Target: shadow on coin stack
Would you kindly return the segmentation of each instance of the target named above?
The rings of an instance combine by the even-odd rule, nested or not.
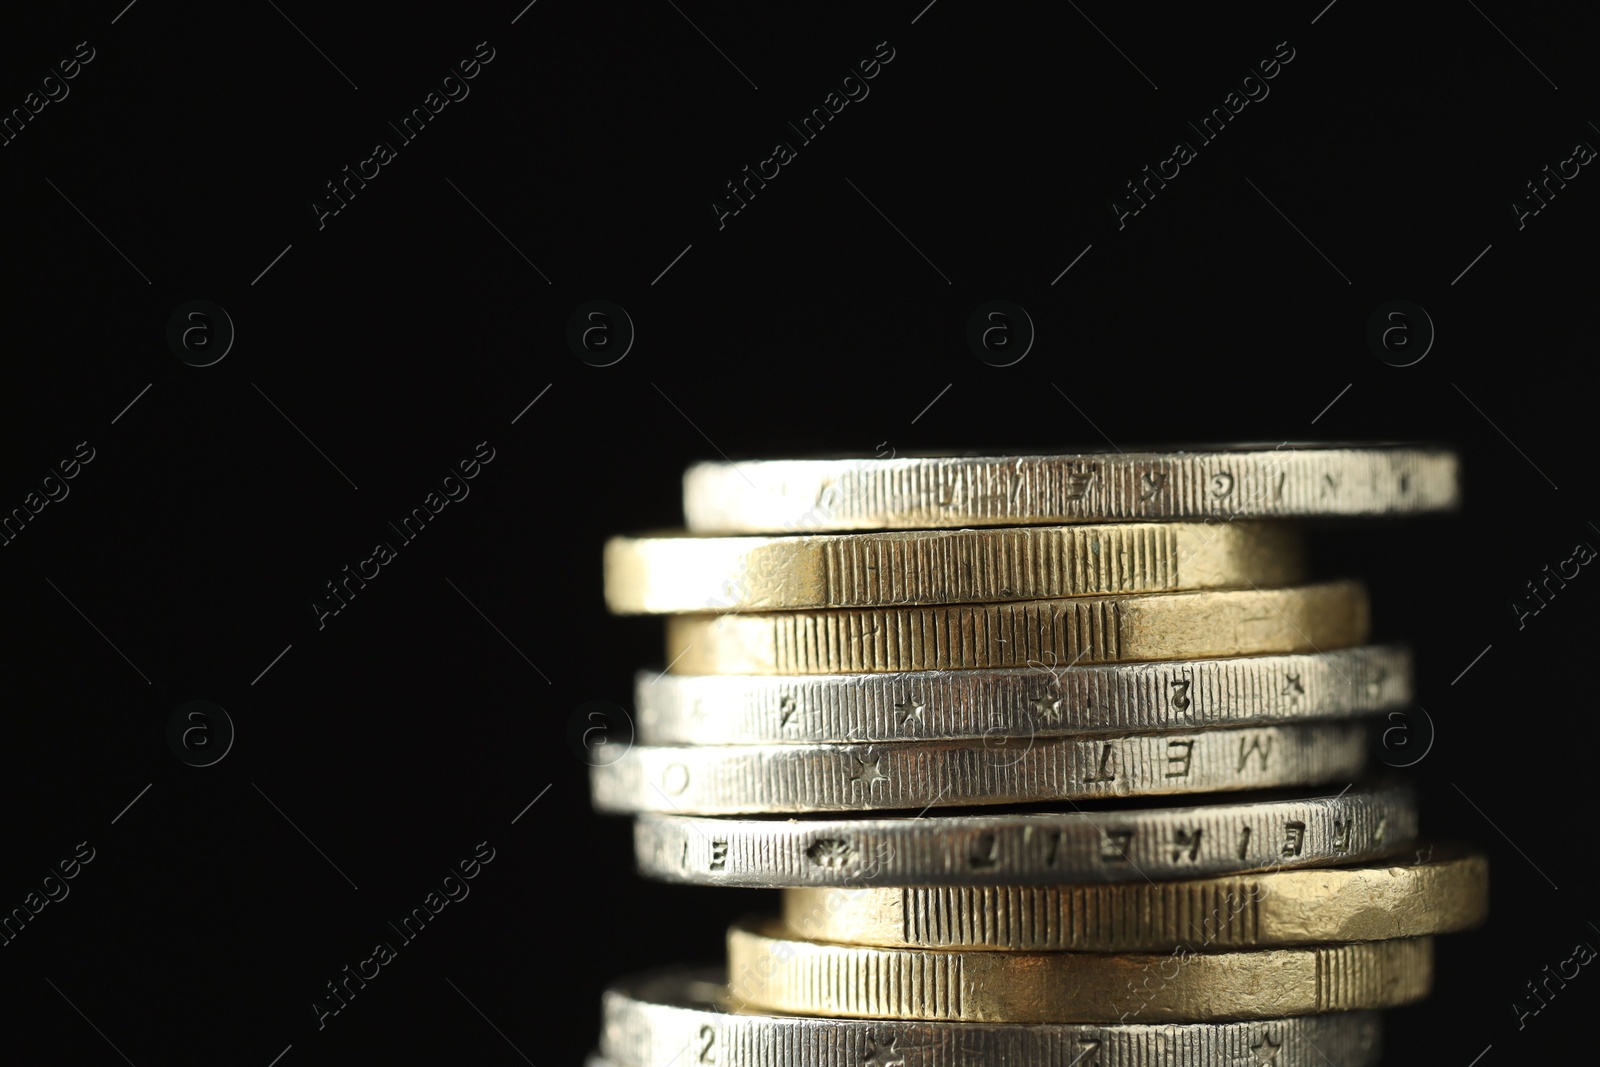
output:
[[[685,474],[686,531],[612,539],[605,551],[606,596],[613,612],[667,614],[666,672],[637,676],[637,745],[592,775],[592,800],[601,812],[634,814],[638,869],[664,882],[782,888],[781,916],[742,919],[728,930],[726,970],[667,969],[619,981],[604,995],[602,1039],[590,1067],[954,1067],[979,1063],[1092,1067],[1370,1065],[1381,1055],[1379,1010],[1424,998],[1432,982],[1432,936],[1476,926],[1487,914],[1487,861],[1478,851],[1419,838],[1415,798],[1404,784],[1366,773],[1372,719],[1408,705],[1412,667],[1406,647],[1370,644],[1367,593],[1357,580],[1308,583],[1299,519],[1445,512],[1458,503],[1456,456],[1432,447],[1280,445],[1190,451],[698,464]]]

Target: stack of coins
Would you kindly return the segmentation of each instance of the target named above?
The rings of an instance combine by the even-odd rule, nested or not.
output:
[[[636,862],[645,875],[672,882],[782,888],[781,916],[741,920],[728,931],[726,972],[670,970],[621,981],[606,993],[598,1067],[1031,1064],[1090,1067],[1375,1064],[1382,1009],[1425,997],[1432,981],[1432,935],[1473,927],[1487,914],[1487,862],[1477,851],[1419,839],[1414,797],[1403,784],[1365,775],[1372,718],[1407,706],[1411,661],[1404,646],[1370,644],[1366,590],[1356,581],[1308,582],[1299,518],[1419,514],[1456,506],[1457,459],[1430,447],[1281,445],[1187,451],[699,464],[685,474],[687,531],[613,539],[605,549],[606,595],[613,612],[667,614],[666,671],[637,676],[637,746],[592,774],[597,809],[635,815]]]

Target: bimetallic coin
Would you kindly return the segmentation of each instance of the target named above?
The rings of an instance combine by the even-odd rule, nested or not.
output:
[[[1429,994],[1433,975],[1433,939],[1424,938],[1202,954],[1182,949],[1169,954],[1049,952],[1040,953],[882,948],[831,944],[795,939],[776,920],[746,920],[731,927],[728,934],[729,1001],[736,1009],[857,1017],[952,1021],[1110,1023],[1214,1022],[1392,1007],[1411,1003]]]
[[[1114,952],[1171,950],[1218,951],[1321,943],[1367,941],[1424,936],[1470,929],[1486,919],[1488,903],[1488,864],[1486,856],[1455,846],[1427,844],[1385,860],[1356,867],[1284,870],[1217,878],[1105,885],[861,888],[791,888],[784,891],[783,917],[791,936],[841,943],[901,948]]]
[[[1123,1025],[915,1022],[736,1013],[730,1009],[723,971],[670,969],[632,977],[614,984],[603,996],[601,1052],[616,1067],[695,1067],[704,1063],[742,1067],[972,1067],[975,1063],[1038,1067],[1253,1067],[1266,1061],[1274,1067],[1365,1067],[1377,1063],[1381,1050],[1381,1017],[1377,1012],[1361,1011],[1247,1022],[1151,1025],[1136,1023]]]
[[[613,538],[604,546],[605,592],[609,610],[621,614],[838,608],[1020,600],[1197,589],[1287,585],[1304,579],[1303,539],[1298,528],[1286,524],[1238,522],[1103,525],[877,533],[786,537],[713,537],[670,534]]]
[[[1349,718],[1402,708],[1411,701],[1411,656],[1402,646],[1364,646],[1313,653],[1154,663],[1060,666],[1036,663],[1030,667],[816,676],[693,675],[640,671],[634,686],[638,740],[650,745],[682,745],[952,740],[1009,735],[1056,736],[1089,732],[1166,730]]]
[[[1209,591],[987,604],[706,616],[675,616],[667,618],[667,662],[685,674],[808,674],[1025,667],[1034,663],[1076,664],[1311,652],[1360,644],[1368,637],[1369,607],[1364,586],[1351,580],[1258,590]]]
[[[789,460],[696,464],[684,475],[684,511],[691,532],[772,533],[1137,521],[1415,514],[1454,509],[1459,501],[1457,457],[1451,451],[1428,447],[1282,444],[1198,447],[1192,450],[1093,452],[1065,455]]]
[[[1097,810],[947,815],[925,814],[911,818],[832,817],[803,819],[703,817],[646,813],[635,818],[635,861],[642,875],[670,882],[751,887],[959,885],[1041,885],[1178,879],[1369,861],[1406,845],[1418,832],[1414,795],[1404,784],[1347,787],[1336,795],[1315,792],[1273,793],[1183,807],[1106,806]]]
[[[997,735],[980,741],[857,744],[669,747],[634,746],[612,763],[591,767],[592,802],[602,812],[633,813],[642,811],[713,814],[918,810],[931,808],[1226,792],[1353,781],[1364,770],[1368,736],[1364,723],[1335,723],[1208,730],[1087,739]]]

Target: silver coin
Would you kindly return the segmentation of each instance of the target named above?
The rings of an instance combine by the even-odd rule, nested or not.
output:
[[[1427,447],[1365,445],[1344,447],[1285,443],[1278,445],[1204,446],[1189,450],[1079,453],[1068,455],[791,460],[699,463],[684,475],[684,506],[688,529],[695,532],[765,533],[1129,521],[1415,514],[1453,509],[1459,502],[1457,455],[1447,450]]]
[[[1090,732],[1182,729],[1346,718],[1402,708],[1411,701],[1411,655],[1403,646],[1362,646],[1319,653],[1101,665],[1037,665],[1026,668],[800,676],[703,675],[640,672],[635,679],[638,740],[653,745],[800,743],[958,739],[1014,735],[1045,737]]]
[[[1218,729],[1091,738],[1036,738],[1008,735],[953,742],[916,741],[860,744],[633,747],[612,763],[591,767],[591,798],[597,810],[615,813],[650,811],[701,815],[903,810],[1228,792],[1352,781],[1364,769],[1368,747],[1364,722]]]
[[[1362,1011],[1247,1022],[1156,1025],[1112,1025],[962,1023],[813,1018],[729,1012],[723,971],[679,968],[630,977],[614,984],[604,995],[600,1057],[591,1057],[589,1067],[665,1067],[713,1064],[743,1067],[855,1067],[892,1064],[898,1067],[968,1067],[973,1064],[1001,1064],[1028,1067],[1244,1067],[1269,1062],[1275,1067],[1363,1067],[1377,1062],[1381,1049],[1381,1020],[1378,1012]]]
[[[899,817],[737,818],[645,813],[634,819],[635,859],[640,874],[668,882],[751,887],[821,886],[1014,885],[1166,879],[1365,861],[1403,846],[1418,833],[1414,794],[1402,783],[1349,787],[1335,795],[1312,790],[1178,807],[1099,806],[1096,810]]]

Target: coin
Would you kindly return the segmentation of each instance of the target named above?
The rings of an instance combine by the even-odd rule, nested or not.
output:
[[[1276,1067],[1362,1067],[1377,1063],[1381,1049],[1381,1015],[1363,1011],[1246,1022],[1151,1025],[1135,1023],[1120,1025],[912,1022],[733,1013],[730,1009],[723,970],[674,968],[626,978],[604,992],[600,1051],[615,1067],[693,1067],[698,1064],[734,1064],[740,1067],[877,1067],[971,1067],[974,1063],[1035,1067],[1237,1067],[1266,1060]]]
[[[1156,883],[1143,881],[1106,885],[856,888],[790,888],[783,891],[783,919],[793,936],[833,942],[890,947],[1024,951],[1167,951],[1179,946],[1204,951],[1417,937],[1469,929],[1486,919],[1488,899],[1488,863],[1485,855],[1459,847],[1430,845],[1356,867],[1302,869]]]
[[[1205,446],[1185,451],[1092,452],[1064,455],[787,460],[695,464],[684,475],[684,508],[689,530],[698,532],[769,533],[1131,521],[1415,514],[1453,509],[1459,502],[1457,457],[1450,451],[1428,447],[1283,444],[1275,445]]]
[[[703,817],[646,813],[635,818],[635,859],[640,874],[668,882],[755,887],[814,886],[1018,885],[1161,880],[1366,861],[1405,845],[1417,832],[1416,800],[1404,784],[1347,787],[1336,796],[1316,791],[1269,793],[1190,806],[1156,807],[1118,805],[1087,811],[925,815],[909,818],[835,817],[802,819]]]
[[[618,813],[647,811],[710,814],[888,810],[1225,792],[1353,780],[1365,768],[1367,732],[1363,723],[1335,723],[1222,729],[1079,739],[998,735],[973,741],[806,745],[632,747],[616,761],[591,767],[592,802],[599,811]]]
[[[641,672],[636,676],[635,701],[638,739],[650,745],[917,740],[952,740],[1014,733],[1044,737],[1088,732],[1162,730],[1345,718],[1403,708],[1411,699],[1411,656],[1403,646],[1361,646],[1315,653],[1127,664],[1056,666],[1041,661],[1028,667],[811,676],[699,675]]]
[[[609,609],[617,614],[836,608],[999,601],[1291,584],[1304,578],[1303,540],[1298,528],[1279,523],[1178,523],[1036,527],[778,537],[645,536],[612,538],[604,547],[605,593]]]
[[[1213,1022],[1391,1007],[1418,1001],[1430,992],[1433,974],[1433,939],[1421,938],[1203,954],[1182,949],[1170,954],[1049,952],[1040,953],[882,948],[822,943],[792,938],[777,920],[746,920],[731,927],[728,934],[729,1001],[737,1008],[815,1015],[954,1021],[1112,1023]]]
[[[1368,637],[1369,608],[1364,586],[1351,580],[1258,590],[1210,591],[1029,601],[1011,603],[704,616],[675,616],[667,618],[667,662],[687,674],[800,674],[1022,667],[1045,661],[1067,664],[1178,659],[1316,651],[1359,644]]]

